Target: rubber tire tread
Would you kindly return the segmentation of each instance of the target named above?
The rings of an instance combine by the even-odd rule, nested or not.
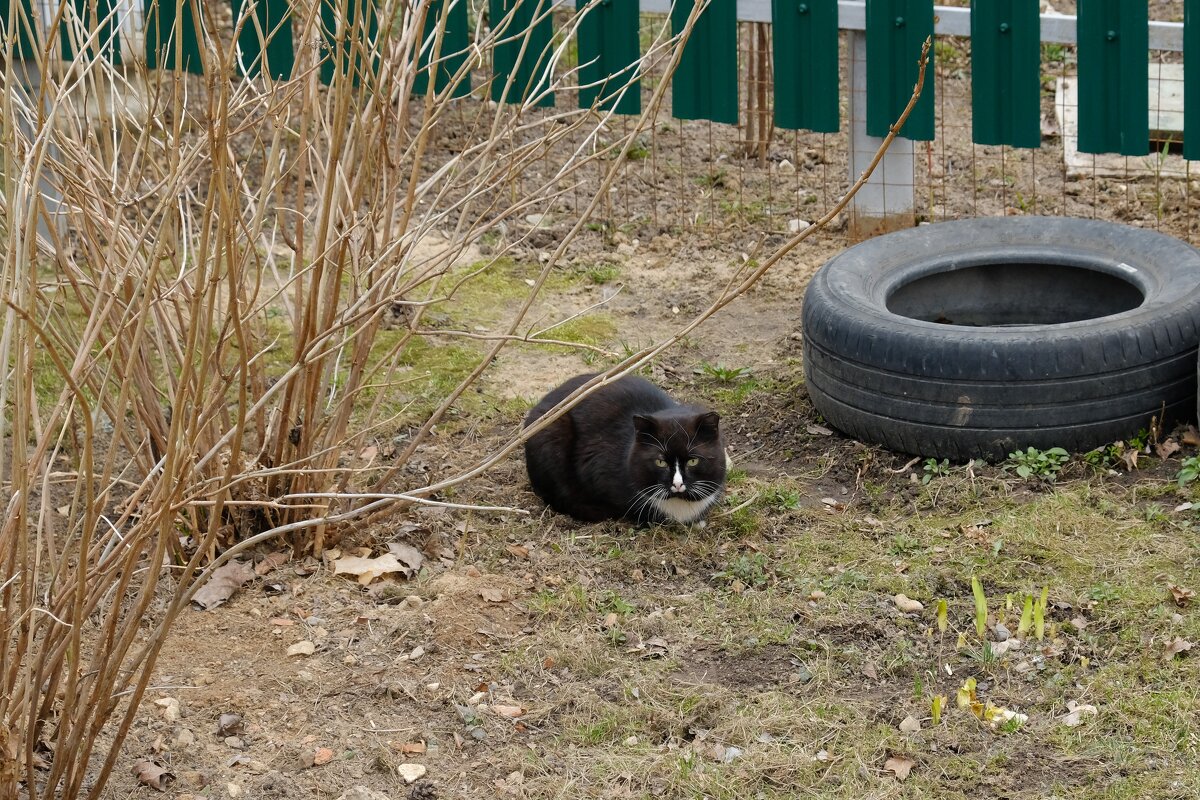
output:
[[[1094,220],[1025,217],[960,220],[884,235],[850,248],[829,261],[810,282],[803,305],[804,366],[812,404],[831,425],[856,438],[915,455],[964,461],[976,457],[998,462],[1020,447],[1061,447],[1082,452],[1130,436],[1159,416],[1164,426],[1195,418],[1200,332],[1200,253],[1182,242],[1155,232]],[[966,263],[1027,263],[1032,259],[1081,265],[1121,277],[1139,287],[1145,299],[1136,309],[1091,320],[1014,328],[972,328],[923,322],[888,312],[885,299],[894,288],[921,276]]]

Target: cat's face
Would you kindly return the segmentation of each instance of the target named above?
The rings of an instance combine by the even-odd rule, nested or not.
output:
[[[681,408],[633,417],[637,437],[631,453],[630,471],[638,491],[631,514],[641,517],[646,510],[655,509],[663,516],[685,523],[698,521],[721,496],[725,480],[726,460],[718,413]]]

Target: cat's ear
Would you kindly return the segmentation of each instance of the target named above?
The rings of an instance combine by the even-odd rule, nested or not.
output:
[[[697,434],[702,437],[713,438],[717,438],[719,431],[720,417],[718,413],[714,412],[707,412],[697,417]]]
[[[639,414],[634,414],[632,419],[635,430],[639,433],[643,433],[652,434],[655,430],[657,426],[655,420],[650,416]]]

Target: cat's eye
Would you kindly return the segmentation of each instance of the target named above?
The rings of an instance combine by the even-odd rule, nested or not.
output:
[[[700,459],[696,457],[688,459],[686,463],[688,467],[693,467],[699,464]]]
[[[660,458],[655,460],[655,465],[661,468],[667,467],[667,461]]]

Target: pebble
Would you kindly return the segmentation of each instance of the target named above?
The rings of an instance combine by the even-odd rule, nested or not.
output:
[[[623,741],[624,746],[632,747],[638,745],[638,740],[637,736],[630,736]]]
[[[236,736],[229,736],[224,739],[226,745],[233,749],[240,750],[245,749],[246,746],[244,740]]]
[[[997,622],[994,627],[994,633],[998,642],[1004,642],[1010,638],[1010,632],[1004,624],[1000,622]]]
[[[397,766],[397,771],[407,784],[411,784],[425,775],[428,769],[423,765],[416,763],[409,763],[405,762]]]

